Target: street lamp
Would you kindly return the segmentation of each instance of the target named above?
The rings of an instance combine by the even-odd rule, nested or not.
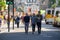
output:
[[[14,4],[14,0],[6,0],[6,4],[8,5],[8,24],[7,22],[8,26],[8,32],[10,32],[10,12],[9,14],[10,9],[10,5],[12,5],[13,3],[13,15],[14,13]],[[13,22],[14,20],[14,19],[13,17]],[[14,28],[14,27],[13,26],[13,28]],[[14,17],[14,15],[13,16]]]

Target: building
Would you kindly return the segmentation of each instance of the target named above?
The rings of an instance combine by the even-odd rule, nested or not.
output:
[[[48,8],[49,2],[49,0],[41,0],[41,6],[40,4],[41,7],[39,8],[44,9]]]
[[[27,12],[28,8],[30,7],[32,11],[32,14],[35,9],[38,9],[38,12],[41,8],[42,9],[46,10],[44,9],[49,8],[50,0],[14,0],[15,4],[16,9],[17,8],[21,8],[21,9],[25,11],[23,12]],[[33,5],[34,5],[34,6],[33,7]],[[34,7],[35,7],[35,8],[34,9]]]
[[[35,13],[39,11],[40,9],[40,0],[26,0],[25,3],[24,8],[24,12],[27,13]]]

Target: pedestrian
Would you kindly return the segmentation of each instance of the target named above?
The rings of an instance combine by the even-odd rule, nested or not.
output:
[[[20,17],[18,16],[16,16],[15,19],[15,24],[17,24],[17,28],[19,28]]]
[[[21,22],[24,23],[24,16],[21,16]]]
[[[10,26],[9,28],[10,24],[10,19],[12,18],[8,17],[8,14],[7,16],[7,20],[6,18],[7,21],[7,25],[10,30]]]
[[[31,19],[32,29],[32,33],[33,35],[35,31],[36,21],[37,23],[37,18],[34,12],[32,16],[31,15]]]
[[[6,19],[5,16],[4,14],[4,16],[4,24]]]
[[[0,16],[0,33],[1,31],[2,20],[1,15]]]
[[[28,16],[27,12],[25,17],[24,15],[24,19],[25,29],[25,33],[28,34],[28,30],[30,18],[30,16]]]
[[[41,32],[41,26],[42,22],[41,24],[42,18],[42,14],[41,16],[40,11],[38,11],[37,17],[37,21],[38,33],[39,35]]]

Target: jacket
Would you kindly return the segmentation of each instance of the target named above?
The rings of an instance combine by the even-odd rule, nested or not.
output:
[[[37,22],[41,22],[42,20],[42,15],[37,15]]]
[[[32,24],[36,24],[37,21],[37,17],[36,16],[32,16],[31,18],[31,22]]]
[[[30,21],[30,17],[29,16],[25,16],[24,18],[24,22],[27,23]]]

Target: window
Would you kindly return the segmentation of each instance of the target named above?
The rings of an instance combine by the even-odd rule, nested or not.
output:
[[[27,0],[27,3],[36,3],[37,0]]]
[[[56,11],[56,15],[58,18],[58,15],[59,11]]]
[[[43,4],[45,0],[42,0],[42,4]]]
[[[47,13],[50,14],[51,14],[51,10],[48,10]]]
[[[33,3],[36,3],[36,0],[32,0]]]
[[[30,3],[30,0],[27,0],[27,3]]]
[[[54,10],[52,10],[52,17],[54,14]]]

